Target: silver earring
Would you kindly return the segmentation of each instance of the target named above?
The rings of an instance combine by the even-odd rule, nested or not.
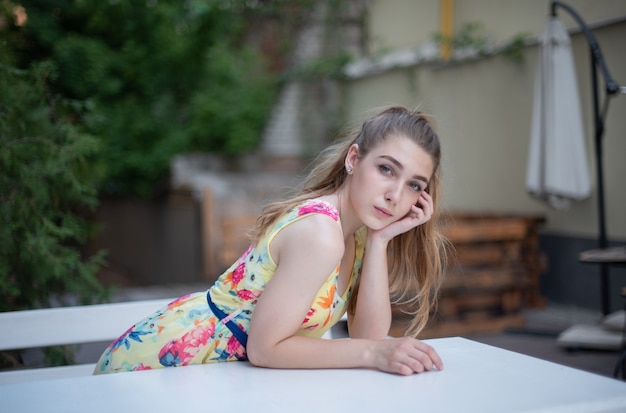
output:
[[[346,168],[346,172],[349,174],[353,173],[352,172],[352,168],[351,166],[347,166]]]

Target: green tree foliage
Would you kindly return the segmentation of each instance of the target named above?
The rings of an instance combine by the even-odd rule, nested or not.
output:
[[[171,157],[180,152],[203,151],[234,155],[252,150],[256,146],[276,88],[274,77],[265,69],[266,63],[250,40],[247,26],[261,14],[271,19],[282,6],[308,5],[311,0],[254,2],[243,0],[106,0],[6,0],[0,2],[0,311],[49,305],[51,297],[70,293],[89,303],[107,294],[94,276],[103,262],[103,253],[85,254],[84,246],[94,231],[88,219],[100,195],[151,196],[167,177]]]
[[[99,141],[86,133],[72,121],[72,116],[79,111],[87,114],[87,109],[82,102],[61,100],[48,89],[47,84],[55,75],[51,65],[41,63],[28,70],[17,70],[10,65],[6,48],[0,47],[0,311],[48,306],[54,294],[70,293],[85,303],[105,297],[106,291],[94,275],[104,259],[102,253],[83,258],[79,248],[89,237],[92,229],[85,216],[97,203],[96,191],[99,174],[92,161],[99,151]]]
[[[247,1],[153,0],[141,1],[32,0],[21,2],[28,16],[27,23],[15,33],[14,47],[19,53],[19,66],[24,67],[42,59],[49,60],[55,65],[58,75],[49,85],[54,91],[69,99],[89,101],[97,118],[88,127],[89,132],[103,142],[101,160],[106,175],[102,189],[105,195],[153,195],[168,177],[170,159],[177,153],[197,151],[234,155],[250,152],[258,145],[262,128],[269,112],[276,87],[274,77],[268,74],[266,62],[256,48],[247,46],[246,26],[260,10],[250,8]]]

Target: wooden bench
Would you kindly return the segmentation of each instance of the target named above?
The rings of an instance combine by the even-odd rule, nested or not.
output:
[[[162,307],[174,300],[169,298],[105,304],[54,308],[7,312],[0,312],[0,351],[36,348],[59,345],[67,345],[106,342],[111,342],[116,339],[132,325]],[[12,383],[92,375],[96,363],[67,366],[19,369],[0,371],[0,385]],[[330,330],[322,337],[328,339],[333,338]]]
[[[0,351],[47,347],[48,346],[80,344],[102,342],[111,342],[117,338],[136,322],[169,303],[172,299],[149,300],[117,303],[6,312],[0,313]],[[96,364],[81,364],[79,365],[26,369],[18,369],[0,372],[0,384],[91,375]]]

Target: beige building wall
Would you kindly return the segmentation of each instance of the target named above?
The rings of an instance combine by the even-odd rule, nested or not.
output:
[[[536,43],[523,48],[523,62],[517,63],[501,55],[447,65],[419,64],[368,75],[356,76],[345,82],[343,90],[348,120],[355,122],[362,120],[371,108],[391,104],[418,106],[433,116],[444,145],[443,179],[446,209],[456,211],[541,214],[547,217],[546,232],[558,234],[594,238],[597,234],[597,215],[593,148],[592,143],[593,131],[589,47],[582,33],[576,30],[572,37],[590,164],[590,172],[594,188],[591,198],[576,204],[566,211],[556,211],[530,196],[525,190],[525,176],[530,134],[532,103],[539,48]],[[372,0],[368,24],[373,52],[382,44],[387,52],[419,47],[430,40],[439,27],[439,1]],[[502,43],[521,33],[537,36],[543,31],[549,11],[549,2],[541,0],[456,0],[454,11],[454,25],[457,29],[466,23],[479,22],[487,33]],[[626,240],[626,188],[623,183],[626,176],[626,95],[619,95],[610,102],[605,131],[605,188],[608,235],[611,240]],[[573,7],[592,28],[612,76],[618,84],[626,84],[626,0],[571,0],[566,3]],[[558,14],[568,28],[579,27],[564,10],[559,9]]]

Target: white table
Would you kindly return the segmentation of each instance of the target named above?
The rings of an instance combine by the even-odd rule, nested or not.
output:
[[[461,412],[500,413],[523,412],[626,412],[626,383],[460,338],[428,339],[444,359],[445,369],[407,377],[360,369],[330,370],[281,370],[256,368],[245,362],[235,362],[66,379],[48,380],[0,386],[0,411],[5,412],[61,412],[65,413],[78,412],[269,412]]]

